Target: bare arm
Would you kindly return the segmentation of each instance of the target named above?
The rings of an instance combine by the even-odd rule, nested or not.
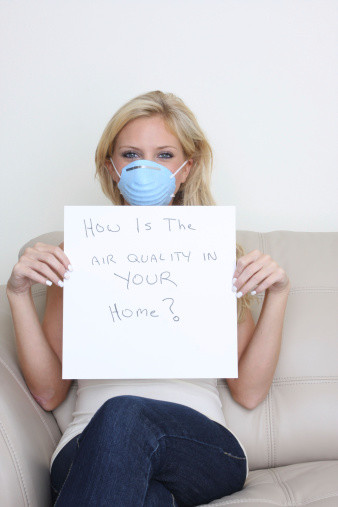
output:
[[[35,282],[46,283],[46,279],[54,282],[53,291],[58,291],[62,294],[62,289],[56,285],[66,272],[65,264],[70,261],[58,251],[58,258],[52,258],[52,254],[43,249],[54,249],[58,247],[39,244],[40,251],[35,247],[27,250],[14,267],[10,278],[7,284],[7,296],[9,301],[13,319],[18,358],[21,369],[28,387],[37,402],[46,410],[52,410],[55,406],[55,400],[61,402],[69,388],[71,380],[61,380],[61,361],[58,355],[59,346],[55,343],[50,343],[38,319],[31,292],[31,287]],[[53,406],[50,404],[53,398]]]
[[[243,406],[249,409],[253,409],[264,400],[267,395],[271,385],[279,357],[282,337],[282,330],[289,289],[282,293],[266,292],[261,312],[256,327],[252,318],[251,311],[245,322],[242,333],[238,332],[239,350],[238,379],[227,379],[227,383],[234,399]]]
[[[278,361],[281,346],[283,322],[290,288],[290,282],[284,270],[268,255],[264,255],[258,250],[254,250],[238,259],[233,281],[235,286],[239,291],[237,295],[239,297],[254,289],[257,293],[265,289],[265,296],[261,312],[256,327],[252,318],[251,313],[248,309],[244,323],[238,325],[238,379],[227,379],[228,386],[234,399],[248,409],[253,409],[265,399],[270,388]]]

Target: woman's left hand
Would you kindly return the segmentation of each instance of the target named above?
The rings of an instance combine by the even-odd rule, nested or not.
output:
[[[256,249],[239,258],[236,267],[233,277],[237,279],[233,281],[233,291],[238,291],[236,295],[240,297],[251,291],[257,293],[268,290],[274,293],[285,293],[289,292],[290,286],[290,281],[284,270],[268,255],[264,254]]]

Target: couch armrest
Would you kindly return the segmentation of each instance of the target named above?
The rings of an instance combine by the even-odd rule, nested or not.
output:
[[[0,382],[1,386],[0,403],[0,472],[0,481],[1,501],[2,505],[19,507],[24,506],[45,507],[51,505],[49,467],[51,456],[61,436],[60,430],[52,412],[47,412],[41,408],[31,395],[23,377],[18,364],[12,318],[6,295],[6,286],[0,286]]]

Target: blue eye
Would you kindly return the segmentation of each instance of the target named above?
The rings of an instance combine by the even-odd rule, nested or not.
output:
[[[166,158],[172,158],[173,156],[173,154],[169,152],[165,152],[165,153],[160,154],[163,155],[168,155],[168,157],[163,157]]]
[[[121,155],[125,158],[134,158],[138,156],[135,152],[127,151],[129,152],[125,152]],[[158,156],[161,158],[166,158],[164,159],[172,158],[173,156],[173,154],[169,152],[163,152]]]
[[[137,155],[133,152],[132,152],[128,151],[130,152],[126,152],[122,154],[123,157],[128,158],[134,158],[135,155]],[[133,157],[129,157],[129,155],[133,155]]]

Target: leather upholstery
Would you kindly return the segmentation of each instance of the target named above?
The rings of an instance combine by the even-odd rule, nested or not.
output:
[[[263,233],[251,231],[237,231],[237,242],[243,246],[246,253],[256,248],[271,255],[286,271],[292,283],[285,315],[281,352],[273,383],[266,399],[255,410],[247,410],[233,401],[224,379],[218,379],[218,386],[228,427],[234,432],[246,449],[251,469],[244,490],[208,505],[278,506],[338,507],[338,501],[338,296],[338,233],[279,231]],[[59,438],[71,419],[76,395],[76,380],[72,385],[66,400],[54,412],[46,412],[35,402],[26,386],[18,365],[11,315],[5,292],[5,286],[1,286],[0,339],[0,378],[1,386],[0,409],[0,504],[9,507],[33,506],[42,507],[50,506],[49,481],[49,460]],[[32,290],[39,317],[43,315],[45,300],[45,287],[36,284]],[[60,231],[34,238],[29,244],[40,241],[59,245],[64,234]],[[253,317],[257,323],[264,295],[259,294],[259,303],[252,308]]]

